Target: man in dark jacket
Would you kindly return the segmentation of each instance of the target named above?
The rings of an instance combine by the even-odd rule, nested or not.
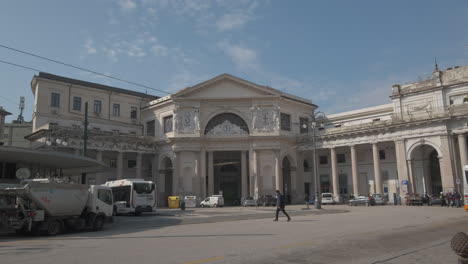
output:
[[[291,219],[290,216],[286,213],[285,208],[285,202],[284,197],[280,192],[279,190],[276,190],[277,196],[276,207],[277,205],[276,215],[276,219],[275,217],[274,221],[278,221],[278,216],[280,211],[281,211],[287,216],[288,220],[287,219],[288,223]]]

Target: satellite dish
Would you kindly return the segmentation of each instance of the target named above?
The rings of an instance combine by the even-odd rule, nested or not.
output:
[[[19,180],[24,180],[30,178],[31,174],[31,171],[27,168],[21,168],[16,171],[16,178],[21,179]]]

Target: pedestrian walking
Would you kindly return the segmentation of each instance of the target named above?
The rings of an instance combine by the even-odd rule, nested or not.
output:
[[[288,223],[291,219],[290,216],[286,213],[285,208],[285,199],[284,197],[279,190],[276,190],[277,195],[276,199],[277,198],[276,204],[277,208],[276,213],[276,217],[274,220],[274,221],[278,221],[279,212],[281,211],[287,216],[288,220],[287,219]]]
[[[444,207],[446,202],[444,193],[442,192],[440,192],[441,206],[442,207]]]

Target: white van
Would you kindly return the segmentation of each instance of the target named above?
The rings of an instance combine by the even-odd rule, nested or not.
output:
[[[200,204],[201,207],[223,207],[224,205],[224,199],[222,195],[212,195],[212,196],[205,198]]]
[[[322,193],[321,197],[322,197],[321,199],[321,203],[324,204],[335,204],[334,198],[332,193]]]

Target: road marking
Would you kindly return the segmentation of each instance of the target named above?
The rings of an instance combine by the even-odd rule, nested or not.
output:
[[[197,261],[189,262],[182,263],[185,264],[193,264],[206,262],[211,261],[220,260],[225,258],[223,257],[213,257],[215,258],[211,258]]]
[[[286,246],[277,247],[280,249],[284,249],[297,247],[309,245],[313,245],[317,243],[315,242],[304,242],[302,243],[295,244],[289,245],[284,245]]]

